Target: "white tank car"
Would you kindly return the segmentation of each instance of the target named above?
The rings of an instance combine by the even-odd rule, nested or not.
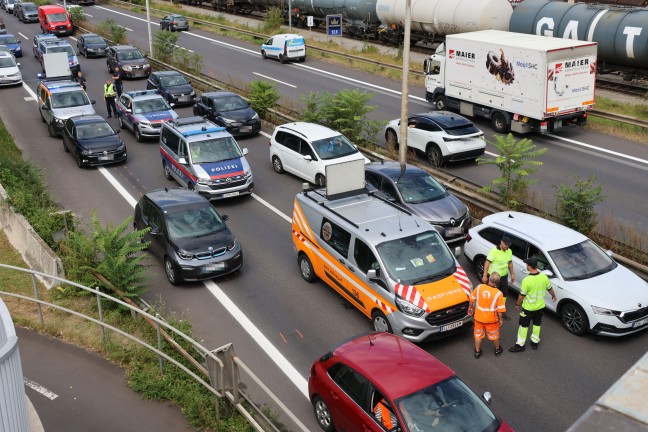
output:
[[[437,37],[452,34],[491,29],[507,31],[513,9],[508,0],[412,0],[412,32],[424,33]],[[376,11],[379,20],[389,28],[402,27],[405,19],[405,8],[406,0],[377,0]]]

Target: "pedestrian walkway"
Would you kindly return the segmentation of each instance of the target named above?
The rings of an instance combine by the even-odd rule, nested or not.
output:
[[[121,368],[98,355],[52,337],[42,335],[34,331],[16,327],[26,393],[33,406],[30,410],[30,425],[38,424],[39,418],[43,431],[88,432],[136,431],[141,432],[190,431],[197,430],[190,426],[179,408],[171,403],[146,400],[128,388],[125,373]],[[32,427],[33,432],[40,430]]]

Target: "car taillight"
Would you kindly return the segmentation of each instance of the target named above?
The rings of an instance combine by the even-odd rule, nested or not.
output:
[[[273,145],[272,144],[272,141],[269,141],[269,146]]]
[[[315,377],[316,375],[315,370],[315,366],[314,363],[311,367],[310,371],[310,375],[311,377]]]
[[[175,22],[172,22],[172,25],[176,25],[179,23]]]
[[[468,242],[472,239],[469,233],[467,233],[466,238],[466,242]]]

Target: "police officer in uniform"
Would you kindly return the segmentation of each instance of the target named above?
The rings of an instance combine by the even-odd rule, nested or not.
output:
[[[113,114],[117,117],[116,104],[115,105],[116,91],[115,86],[112,82],[111,79],[107,79],[104,88],[104,98],[106,103],[106,107],[108,112],[108,118],[111,118]]]
[[[511,277],[511,283],[514,283],[515,279],[512,262],[512,251],[510,248],[512,242],[509,236],[504,236],[499,245],[491,249],[489,252],[484,265],[484,272],[482,276],[482,283],[487,284],[489,276],[493,272],[497,272],[500,276],[500,281],[498,285],[498,288],[502,293],[505,303],[509,287],[508,278],[509,272]],[[510,317],[504,313],[502,316],[504,320],[509,321]]]

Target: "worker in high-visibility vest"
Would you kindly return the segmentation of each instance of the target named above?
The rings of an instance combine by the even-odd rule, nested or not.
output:
[[[547,275],[541,273],[537,267],[537,260],[534,258],[529,258],[524,261],[530,274],[523,279],[520,292],[516,304],[517,311],[522,307],[520,314],[516,344],[508,350],[515,353],[524,351],[527,337],[529,324],[533,321],[533,327],[531,337],[531,345],[532,349],[537,349],[539,344],[540,338],[541,323],[545,305],[545,292],[549,292],[554,303],[557,299],[555,293]]]
[[[115,86],[109,77],[104,85],[104,92],[103,92],[107,110],[108,112],[108,118],[111,118],[113,114],[117,117],[117,113],[115,101],[116,95],[116,91]]]
[[[480,347],[482,341],[486,336],[494,343],[495,349],[494,354],[498,356],[504,351],[499,342],[500,336],[500,328],[503,323],[502,315],[506,310],[503,295],[497,287],[500,277],[498,273],[494,271],[489,276],[488,284],[479,284],[473,291],[470,296],[470,305],[468,310],[468,314],[474,316],[474,338],[475,350],[474,354],[475,358],[480,358],[482,351]]]
[[[395,429],[398,423],[397,418],[393,412],[389,407],[385,399],[383,398],[375,405],[373,410],[376,420],[383,425],[386,430],[390,431]]]
[[[488,276],[495,271],[500,275],[500,281],[497,288],[502,292],[505,303],[507,298],[509,287],[508,276],[510,273],[511,283],[514,283],[515,277],[512,261],[511,238],[505,235],[501,240],[499,245],[491,249],[488,254],[484,266],[484,271],[482,277],[482,281],[485,285],[488,281]],[[511,319],[505,313],[502,318],[507,321]]]

